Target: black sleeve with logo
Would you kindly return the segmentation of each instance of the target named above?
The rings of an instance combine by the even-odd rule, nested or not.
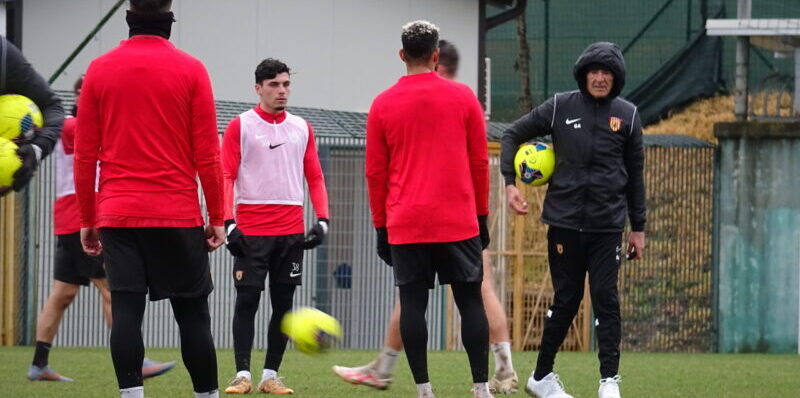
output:
[[[553,117],[555,105],[555,96],[535,108],[529,113],[523,116],[513,123],[511,127],[504,132],[501,141],[501,169],[506,185],[514,185],[516,178],[516,174],[514,166],[514,159],[519,146],[524,143],[534,138],[549,135],[552,129]]]

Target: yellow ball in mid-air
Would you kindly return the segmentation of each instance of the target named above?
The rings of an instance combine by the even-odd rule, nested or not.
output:
[[[342,331],[340,323],[332,316],[314,308],[308,307],[303,307],[285,315],[281,323],[281,330],[286,335],[294,342],[298,350],[307,354],[313,354],[323,352],[332,346],[335,341],[342,336]]]
[[[538,186],[546,184],[554,172],[555,164],[555,155],[552,147],[548,144],[540,142],[534,142],[534,143],[522,145],[516,153],[514,163],[517,177],[522,181],[533,186]]]
[[[17,154],[18,146],[11,141],[4,138],[0,138],[0,188],[11,186],[14,180],[13,177],[14,173],[22,166],[22,162]]]
[[[14,139],[21,135],[31,132],[36,128],[41,128],[43,125],[43,116],[37,105],[31,100],[25,96],[13,94],[0,95],[0,138],[4,138],[9,140]]]

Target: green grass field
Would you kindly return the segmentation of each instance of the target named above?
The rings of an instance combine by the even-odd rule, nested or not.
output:
[[[712,354],[659,354],[623,353],[621,372],[623,376],[622,393],[627,398],[692,397],[715,398],[800,397],[800,356],[749,354],[734,355]],[[92,348],[54,348],[51,357],[51,367],[77,381],[73,383],[29,382],[24,376],[33,354],[33,347],[0,347],[0,397],[13,398],[79,397],[83,398],[119,396],[108,349]],[[334,351],[319,357],[310,357],[291,350],[287,354],[281,369],[287,385],[295,390],[297,396],[334,398],[341,397],[415,397],[416,392],[404,355],[400,358],[393,386],[387,391],[381,392],[361,386],[352,386],[341,381],[330,372],[332,364],[359,365],[372,359],[375,351]],[[437,397],[470,397],[470,379],[465,352],[431,352],[429,356],[430,375]],[[597,397],[597,354],[565,352],[559,355],[556,372],[560,373],[568,391],[577,398]],[[173,371],[144,383],[147,398],[168,397],[192,397],[190,380],[184,367],[180,364]],[[232,350],[218,350],[220,386],[224,386],[234,373]],[[514,363],[523,384],[535,361],[535,352],[514,352]],[[148,357],[158,360],[180,359],[180,351],[172,349],[149,349]],[[259,374],[264,352],[260,351],[253,354],[254,375]],[[514,396],[527,396],[523,391]]]

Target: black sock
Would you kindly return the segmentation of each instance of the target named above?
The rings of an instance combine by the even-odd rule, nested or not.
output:
[[[210,317],[207,296],[193,298],[174,298],[170,299],[174,314],[180,330],[182,358],[193,382],[194,391],[198,393],[210,392],[218,389],[218,378],[216,354],[210,324]]]
[[[141,330],[146,301],[145,293],[112,292],[112,325],[110,339],[111,355],[120,389],[142,386],[142,363],[144,356],[144,348]]]
[[[268,347],[264,365],[264,368],[278,371],[287,345],[288,339],[280,329],[281,322],[285,314],[291,309],[292,305],[293,297],[296,287],[295,285],[281,284],[275,284],[269,286],[272,307],[273,311],[270,320],[268,332]]]
[[[36,343],[34,356],[32,364],[40,368],[45,368],[48,364],[49,354],[52,344],[41,341],[37,341]]]
[[[455,283],[451,285],[452,291],[462,319],[461,330],[463,344],[467,352],[474,383],[484,383],[488,381],[488,372],[489,332],[488,322],[481,295],[481,282],[474,282],[470,283]]]
[[[410,367],[416,384],[420,384],[429,382],[427,362],[427,347],[428,333],[425,315],[428,303],[429,289],[425,283],[416,283],[412,284],[399,286],[401,307],[400,327],[401,335],[407,358]]]
[[[551,370],[542,370],[536,369],[533,376],[535,381],[540,381],[550,373],[553,371]]]
[[[251,352],[254,338],[255,318],[259,305],[261,293],[259,289],[252,287],[238,287],[237,291],[234,314],[232,325],[235,359],[235,363],[237,371],[250,371],[250,366]]]

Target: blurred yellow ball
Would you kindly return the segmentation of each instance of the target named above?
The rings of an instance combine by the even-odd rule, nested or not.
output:
[[[303,307],[285,315],[281,323],[281,331],[292,340],[299,351],[309,354],[314,354],[323,352],[332,346],[335,341],[341,337],[342,331],[340,323],[332,316],[314,308],[308,307]]]

